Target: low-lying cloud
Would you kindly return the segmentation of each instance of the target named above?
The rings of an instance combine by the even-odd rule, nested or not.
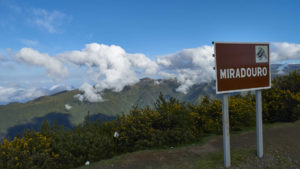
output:
[[[212,57],[213,51],[213,46],[201,46],[201,47],[189,49],[185,49],[176,53],[162,56],[158,56],[157,62],[160,66],[160,71],[161,69],[160,75],[167,78],[176,78],[180,85],[176,90],[180,92],[187,93],[191,86],[199,83],[208,82],[214,79],[215,75],[213,68],[214,66],[214,58]]]
[[[98,90],[91,85],[87,83],[84,83],[84,85],[83,83],[79,89],[79,90],[84,93],[82,94],[78,94],[74,96],[76,98],[81,101],[97,102],[104,101],[99,92],[101,91],[96,91]]]
[[[51,95],[59,92],[67,90],[71,90],[71,87],[64,85],[55,85],[48,89],[46,88],[30,88],[10,87],[6,87],[0,86],[0,104],[6,104],[12,102],[26,102],[33,99],[43,96],[47,95]]]
[[[75,65],[88,67],[91,78],[96,85],[92,87],[89,83],[84,83],[79,89],[85,93],[82,95],[75,96],[80,100],[86,100],[92,102],[103,101],[102,97],[99,94],[105,89],[110,89],[117,92],[121,91],[126,85],[133,85],[139,81],[139,74],[148,75],[152,75],[157,72],[158,66],[155,61],[153,61],[148,58],[143,54],[132,54],[126,53],[126,51],[119,46],[113,45],[110,46],[102,44],[93,43],[87,44],[85,48],[79,51],[66,52],[58,55],[66,62]]]
[[[68,104],[65,104],[65,108],[67,111],[71,109],[73,107]]]
[[[26,101],[42,96],[47,95],[47,93],[45,90],[41,89],[32,88],[28,89],[17,88],[9,87],[8,88],[2,87],[0,85],[0,95],[1,95],[0,99],[0,103],[18,102],[22,102]]]

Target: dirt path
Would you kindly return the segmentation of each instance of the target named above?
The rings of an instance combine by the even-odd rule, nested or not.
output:
[[[293,123],[280,124],[269,126],[264,126],[263,137],[264,135],[264,156],[261,160],[256,157],[256,136],[255,131],[243,132],[245,133],[231,135],[230,141],[231,141],[232,168],[243,168],[247,169],[260,168],[272,168],[276,169],[287,168],[296,168],[300,169],[300,121]],[[108,160],[104,160],[87,167],[83,167],[79,169],[89,168],[90,169],[175,169],[218,168],[223,168],[222,136],[216,136],[203,145],[192,145],[179,148],[171,148],[167,150],[162,150],[144,151],[127,154]]]

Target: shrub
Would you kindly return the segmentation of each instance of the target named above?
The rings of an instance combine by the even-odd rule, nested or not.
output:
[[[248,95],[244,97],[239,96],[241,95],[235,95],[237,96],[232,96],[229,100],[229,110],[230,126],[231,130],[236,131],[242,130],[243,128],[256,125],[255,124],[256,113],[255,100],[255,99],[253,95]]]
[[[192,127],[194,131],[194,132],[197,136],[201,136],[210,133],[221,133],[222,129],[222,104],[220,100],[211,100],[207,97],[204,97],[202,101],[199,105],[189,105],[190,110],[191,110],[190,114],[193,120],[193,124]]]
[[[16,137],[12,141],[4,140],[0,147],[0,160],[1,158],[0,168],[19,169],[37,169],[56,168],[56,164],[55,160],[59,158],[59,154],[53,151],[51,147],[51,138],[45,136],[38,132],[27,132],[26,136],[25,136],[20,139]]]
[[[289,122],[298,120],[300,117],[300,108],[299,110],[300,102],[300,96],[299,98],[300,93],[294,94],[288,90],[284,90],[276,89],[277,88],[263,91],[262,95],[263,101],[263,112],[264,122]]]

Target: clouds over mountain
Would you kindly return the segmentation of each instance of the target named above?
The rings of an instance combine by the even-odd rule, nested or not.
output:
[[[55,94],[56,93],[67,90],[71,90],[71,87],[64,85],[54,85],[56,86],[52,86],[50,89],[44,88],[30,88],[10,87],[4,87],[0,86],[0,104],[6,104],[10,102],[25,102],[42,96]]]
[[[99,91],[94,87],[91,85],[87,83],[83,83],[79,89],[79,90],[84,93],[82,94],[78,94],[73,97],[76,98],[81,101],[95,102],[104,101],[100,94],[101,91]]]
[[[201,46],[201,47],[189,49],[185,49],[176,53],[162,56],[158,57],[157,62],[160,66],[161,70],[160,75],[164,77],[171,77],[176,78],[179,83],[181,84],[177,90],[180,92],[187,93],[190,87],[195,84],[206,82],[208,82],[214,79],[215,74],[213,69],[214,65],[214,58],[212,57],[213,51],[213,46]]]
[[[138,73],[148,75],[155,74],[158,68],[157,64],[142,54],[132,54],[126,53],[126,51],[119,46],[113,45],[110,46],[102,44],[93,43],[87,44],[85,48],[79,51],[66,52],[58,55],[60,57],[67,63],[87,67],[92,80],[96,83],[95,88],[85,82],[79,89],[85,93],[81,96],[77,96],[81,100],[87,100],[93,102],[102,101],[101,95],[98,97],[97,93],[101,93],[105,89],[111,89],[114,91],[120,91],[127,85],[131,85],[139,81]]]
[[[66,52],[58,55],[65,61],[76,65],[82,65],[88,67],[89,71],[93,73],[93,79],[97,84],[97,88],[100,92],[104,89],[113,89],[114,91],[118,91],[122,90],[124,86],[136,83],[139,79],[136,72],[143,74],[155,74],[158,67],[156,63],[148,58],[142,54],[132,54],[126,53],[124,49],[119,46],[112,45],[110,46],[102,44],[92,43],[91,44],[87,44],[85,48],[80,51],[76,51]]]
[[[46,91],[42,90],[40,90],[33,88],[27,89],[8,87],[9,88],[1,87],[0,85],[0,95],[1,95],[0,99],[0,103],[16,102],[20,102],[29,100],[42,96],[47,95]]]
[[[74,96],[82,101],[88,101],[93,102],[104,101],[100,94],[106,89],[110,89],[117,92],[122,90],[127,85],[131,85],[137,83],[140,77],[151,76],[158,78],[176,78],[180,85],[177,89],[178,92],[187,93],[192,85],[202,83],[209,82],[215,78],[214,64],[213,51],[213,46],[201,46],[196,48],[184,49],[175,53],[159,56],[153,61],[143,54],[139,53],[127,53],[122,47],[114,45],[109,45],[94,43],[90,43],[80,50],[68,51],[51,56],[45,53],[41,53],[31,48],[23,48],[19,51],[15,53],[14,58],[20,62],[35,66],[44,67],[47,71],[48,76],[55,80],[69,77],[67,68],[73,67],[84,72],[85,76],[81,86],[79,88],[82,94]],[[300,59],[300,45],[288,43],[272,43],[271,52],[271,61],[273,62],[291,59]],[[4,94],[8,95],[11,89],[7,89]],[[42,95],[45,93],[37,92],[36,95]],[[26,95],[30,98],[36,97]],[[2,92],[5,92],[2,87]]]

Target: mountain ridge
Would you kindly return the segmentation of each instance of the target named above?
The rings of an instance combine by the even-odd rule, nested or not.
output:
[[[15,128],[21,128],[21,126],[34,126],[34,119],[39,119],[48,120],[42,117],[49,117],[49,114],[55,115],[55,117],[61,117],[67,119],[57,119],[59,121],[63,121],[75,125],[82,123],[88,112],[93,116],[99,115],[110,119],[110,117],[128,113],[133,106],[143,107],[147,105],[152,106],[155,101],[161,92],[166,98],[174,97],[180,100],[192,103],[199,102],[203,96],[207,95],[208,96],[215,97],[214,93],[213,82],[194,85],[186,95],[176,91],[177,87],[180,85],[175,79],[161,80],[156,80],[148,78],[144,78],[134,85],[126,86],[121,92],[115,92],[111,90],[105,90],[102,94],[104,101],[102,102],[97,102],[93,103],[85,101],[81,102],[76,98],[74,98],[75,95],[81,93],[78,89],[68,91],[64,91],[48,96],[43,96],[27,102],[25,103],[16,103],[16,102],[0,106],[0,114],[2,118],[0,120],[0,132],[1,136],[6,135],[12,136],[15,134],[9,134],[10,129]],[[72,107],[68,110],[64,107],[67,104]],[[56,119],[49,119],[53,122]],[[57,114],[61,114],[61,116],[57,116]]]

